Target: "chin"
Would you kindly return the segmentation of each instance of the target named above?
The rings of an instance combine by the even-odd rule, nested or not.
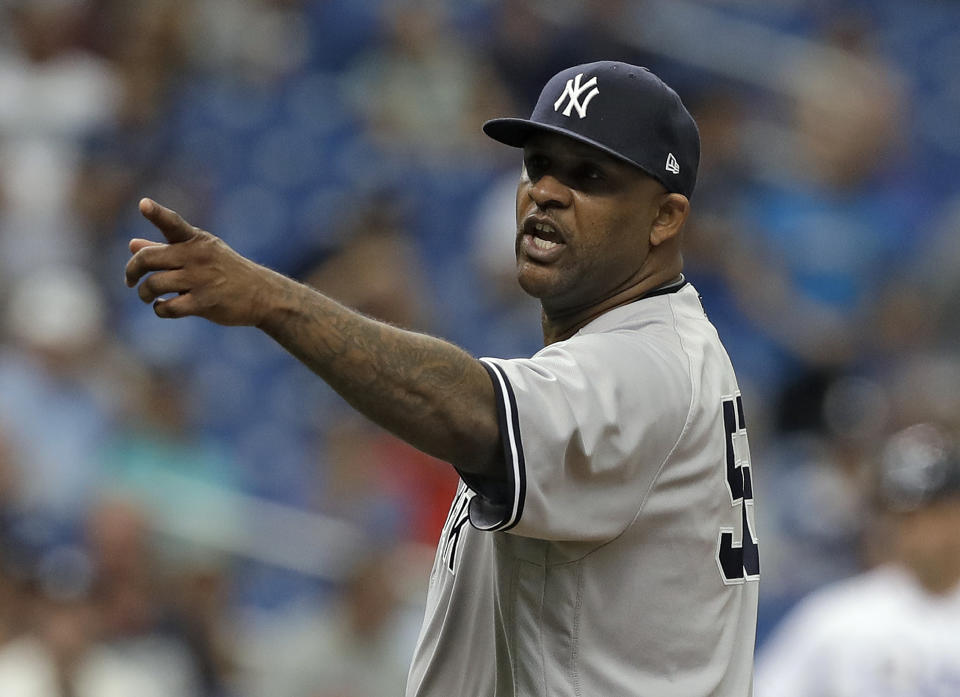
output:
[[[552,304],[551,301],[559,302],[565,295],[569,295],[569,291],[556,278],[544,273],[519,273],[518,282],[523,291],[528,295],[540,301],[545,307]]]
[[[519,269],[517,279],[518,283],[524,292],[533,297],[541,300],[552,295],[552,283],[541,273],[537,273],[538,269],[532,269],[528,267]]]

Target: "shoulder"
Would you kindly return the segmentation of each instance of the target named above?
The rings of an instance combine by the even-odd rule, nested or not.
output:
[[[661,417],[670,412],[682,419],[686,418],[696,389],[693,370],[702,351],[689,341],[689,335],[713,330],[700,309],[698,294],[689,285],[678,292],[645,299],[616,308],[598,317],[571,338],[546,346],[530,358],[502,359],[482,358],[494,376],[500,375],[518,393],[536,393],[547,395],[554,407],[559,406],[558,398],[567,403],[618,405],[622,408],[654,408]],[[693,330],[683,327],[690,322],[706,325]]]
[[[534,358],[548,357],[559,352],[581,352],[589,354],[610,351],[627,352],[635,354],[682,354],[682,328],[691,323],[703,323],[703,329],[712,329],[701,308],[696,290],[688,284],[684,288],[673,293],[642,299],[613,309],[596,318],[571,338],[548,346],[537,353]]]
[[[516,365],[542,377],[567,381],[588,389],[610,389],[618,392],[628,386],[661,386],[671,389],[672,394],[689,391],[690,367],[681,338],[664,313],[642,313],[624,313],[618,318],[605,318],[606,326],[590,328],[564,341],[549,345],[529,359],[517,361]]]
[[[654,327],[674,327],[677,322],[692,319],[706,320],[699,298],[699,294],[691,283],[684,281],[682,286],[670,292],[657,293],[614,308],[597,317],[578,332],[574,338],[590,334],[627,329],[650,329]]]

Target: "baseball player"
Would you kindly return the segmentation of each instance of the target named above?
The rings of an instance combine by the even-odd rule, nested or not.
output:
[[[860,697],[960,696],[960,475],[960,454],[950,433],[934,424],[920,423],[909,427],[890,437],[877,464],[876,500],[883,519],[881,543],[888,557],[880,565],[857,576],[826,586],[807,597],[783,620],[760,651],[757,666],[757,697]]]
[[[457,469],[462,480],[440,538],[429,587],[426,614],[408,680],[407,697],[512,697],[594,695],[625,697],[747,697],[751,692],[759,562],[744,408],[731,364],[692,287],[682,275],[681,238],[700,158],[697,126],[674,91],[643,67],[602,61],[563,70],[547,82],[529,119],[498,118],[483,125],[488,136],[523,150],[523,163],[517,191],[516,255],[519,284],[541,302],[545,349],[526,360],[476,359],[444,341],[377,323],[238,255],[215,236],[186,224],[173,212],[145,198],[140,210],[167,237],[167,244],[132,239],[126,279],[162,318],[198,315],[219,323],[256,325],[283,345],[368,417]]]

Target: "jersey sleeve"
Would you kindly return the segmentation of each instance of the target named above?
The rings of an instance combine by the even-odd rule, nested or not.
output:
[[[506,484],[492,491],[488,482],[478,482],[463,474],[464,481],[476,494],[470,504],[471,525],[482,530],[506,530],[530,538],[573,541],[606,541],[620,534],[635,518],[662,465],[678,441],[691,409],[691,381],[682,349],[638,341],[630,332],[583,335],[549,346],[530,359],[481,359],[494,384],[507,472]]]

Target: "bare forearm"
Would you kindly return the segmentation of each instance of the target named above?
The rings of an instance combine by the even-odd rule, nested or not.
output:
[[[314,371],[363,414],[415,446],[466,471],[495,478],[503,477],[493,388],[482,365],[459,348],[435,338],[398,329],[360,315],[309,288],[242,257],[214,235],[188,224],[174,211],[145,198],[140,203],[140,212],[166,236],[167,244],[136,238],[129,243],[132,256],[125,269],[126,282],[161,317],[199,316],[224,325],[255,325],[263,330]]]
[[[317,374],[361,413],[420,449],[470,472],[492,474],[501,456],[493,388],[485,370],[479,362],[457,346],[430,336],[406,331],[366,317],[301,284],[274,275],[270,287],[269,309],[258,326]]]

